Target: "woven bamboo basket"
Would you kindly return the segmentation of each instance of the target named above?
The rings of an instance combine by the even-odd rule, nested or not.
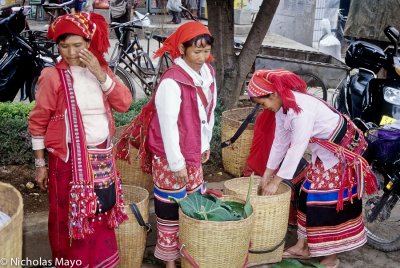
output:
[[[22,242],[23,220],[23,200],[19,191],[15,189],[12,185],[0,182],[0,210],[9,216],[10,220],[0,227],[0,257],[10,262],[11,258],[16,259],[16,258],[21,259],[22,257]]]
[[[130,154],[130,164],[126,161],[120,160],[116,160],[116,165],[117,169],[120,173],[122,182],[122,184],[127,185],[131,185],[138,186],[144,188],[151,194],[153,193],[153,183],[151,175],[143,172],[141,168],[141,161],[138,157],[138,151],[135,147],[131,147]],[[114,142],[118,142],[118,137],[123,133],[124,126],[120,127],[117,127],[114,136]]]
[[[222,159],[224,170],[236,177],[240,177],[243,173],[250,150],[254,131],[254,124],[250,123],[237,140],[232,144],[222,149]],[[225,111],[222,113],[221,134],[221,140],[224,141],[230,139],[236,132],[248,114],[252,111],[253,107],[247,107],[243,108],[239,108]]]
[[[257,189],[260,181],[260,177],[254,177],[251,199],[251,203],[254,209],[254,222],[252,228],[251,241],[252,245],[249,251],[261,251],[276,249],[269,253],[250,253],[249,262],[249,266],[278,262],[282,260],[282,255],[284,247],[284,241],[287,231],[291,193],[291,189],[288,185],[281,183],[276,194],[272,196],[257,196]],[[242,177],[229,180],[224,183],[224,194],[233,195],[243,199],[246,197],[249,184],[249,177]]]
[[[198,220],[189,217],[183,213],[181,209],[179,211],[179,239],[181,244],[183,244],[190,255],[200,267],[224,268],[228,267],[233,268],[235,267],[242,268],[246,260],[248,253],[252,223],[253,223],[253,212],[248,218],[238,221],[229,221],[221,222]],[[243,202],[242,200],[232,196],[227,196],[222,198],[226,200]],[[181,262],[182,267],[192,267],[186,259],[182,257]]]
[[[129,204],[135,203],[137,206],[145,222],[147,223],[149,218],[149,194],[146,189],[130,185],[123,185],[122,187],[124,194],[125,210],[130,218],[118,227],[116,230],[116,234],[120,255],[120,260],[119,267],[124,268],[141,267],[146,243],[147,233],[144,227],[140,226],[135,216],[129,207]]]

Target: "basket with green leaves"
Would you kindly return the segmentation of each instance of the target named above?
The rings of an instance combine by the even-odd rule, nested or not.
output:
[[[250,195],[248,195],[246,202],[242,199],[232,196],[224,196],[219,198],[209,195],[202,195],[198,193],[194,193],[181,200],[174,200],[180,205],[179,216],[179,242],[181,246],[182,260],[182,267],[240,267],[244,267],[247,261],[248,249],[249,249],[253,215],[252,207],[250,203]]]

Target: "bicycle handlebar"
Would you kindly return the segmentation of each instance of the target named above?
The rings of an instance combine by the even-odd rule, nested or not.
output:
[[[74,4],[75,0],[71,0],[60,4],[52,3],[48,3],[42,4],[42,7],[45,8],[63,8],[72,4]]]
[[[116,28],[127,27],[131,27],[138,28],[142,29],[144,27],[140,25],[136,25],[134,24],[143,21],[148,18],[149,13],[146,13],[143,17],[139,19],[135,19],[127,22],[121,23],[116,22],[112,22],[109,24],[112,29]]]

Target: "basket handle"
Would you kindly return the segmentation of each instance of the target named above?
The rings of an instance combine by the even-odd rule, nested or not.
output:
[[[150,223],[145,223],[145,222],[140,212],[140,211],[135,203],[133,203],[129,205],[130,208],[133,213],[134,214],[137,221],[140,226],[145,227],[146,232],[149,233],[152,231]]]
[[[182,257],[183,256],[188,261],[193,268],[200,268],[200,267],[196,262],[194,259],[185,248],[185,244],[181,244],[178,240],[178,242],[177,246]],[[247,267],[248,263],[248,253],[246,257],[245,263],[244,263],[242,268],[243,268]],[[249,251],[250,253],[250,250]]]
[[[238,139],[252,119],[256,113],[260,105],[261,104],[257,104],[246,118],[242,123],[234,135],[229,139],[221,143],[221,148],[224,148],[232,144]]]
[[[278,244],[272,248],[267,250],[253,250],[249,249],[249,253],[255,254],[259,254],[270,253],[276,250],[281,246],[283,245],[285,241],[285,236],[282,241]]]
[[[185,248],[185,244],[180,244],[179,240],[177,246],[179,249],[179,251],[181,255],[182,256],[188,261],[193,268],[200,268],[200,267],[189,253]]]

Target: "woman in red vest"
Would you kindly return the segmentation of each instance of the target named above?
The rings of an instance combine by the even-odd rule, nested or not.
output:
[[[156,257],[166,262],[166,267],[175,267],[175,261],[180,255],[177,247],[178,237],[178,205],[167,198],[171,196],[180,199],[193,192],[205,193],[205,186],[203,180],[202,164],[208,160],[210,155],[210,144],[214,122],[214,110],[216,105],[217,93],[214,71],[209,63],[212,58],[210,51],[214,40],[207,27],[198,22],[189,22],[179,27],[164,43],[162,47],[154,53],[156,58],[168,52],[174,60],[174,65],[164,73],[155,94],[155,100],[156,112],[150,124],[148,131],[148,149],[153,154],[152,165],[152,174],[154,183],[155,209],[157,220],[158,237],[155,252]]]

